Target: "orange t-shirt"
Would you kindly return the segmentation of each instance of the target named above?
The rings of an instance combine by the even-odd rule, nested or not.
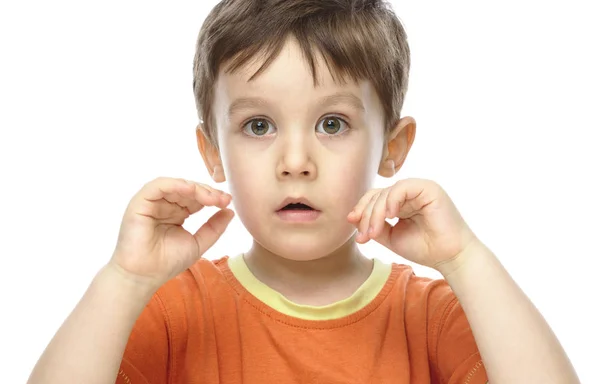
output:
[[[222,384],[255,383],[361,383],[441,383],[482,384],[487,382],[487,376],[467,319],[457,299],[445,281],[415,276],[409,265],[386,264],[375,258],[371,275],[350,298],[321,307],[296,304],[258,280],[249,270],[242,255],[212,261],[203,258],[187,270],[161,287],[154,295],[138,319],[131,333],[116,382],[125,384],[160,383]]]

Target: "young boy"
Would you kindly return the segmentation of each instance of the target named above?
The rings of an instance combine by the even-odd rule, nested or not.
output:
[[[201,120],[197,130],[198,149],[215,183],[229,182],[231,196],[201,183],[162,177],[146,184],[131,200],[124,215],[118,241],[112,258],[93,280],[87,292],[46,349],[28,382],[32,383],[360,383],[577,383],[576,373],[550,328],[495,257],[469,228],[444,190],[431,180],[404,179],[383,189],[370,189],[376,175],[393,178],[405,160],[415,137],[415,119],[399,116],[407,88],[410,58],[405,32],[390,7],[378,0],[224,0],[216,6],[201,28],[194,64],[194,91]],[[201,257],[222,234],[232,217],[230,202],[255,241],[246,253],[211,261]],[[415,276],[409,266],[385,263],[362,254],[356,245],[373,239],[408,260],[437,269],[445,278],[439,281]],[[207,205],[222,208],[193,235],[182,228],[185,219]]]

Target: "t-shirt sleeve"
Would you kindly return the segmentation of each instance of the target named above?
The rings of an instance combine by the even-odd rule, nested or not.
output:
[[[443,282],[434,288],[429,298],[431,307],[428,331],[430,358],[433,364],[434,373],[439,383],[458,384],[458,383],[483,384],[488,382],[486,371],[468,321],[460,303],[447,283]]]
[[[167,383],[168,356],[169,342],[166,312],[159,295],[155,293],[137,320],[129,337],[116,380],[116,384],[144,384]]]

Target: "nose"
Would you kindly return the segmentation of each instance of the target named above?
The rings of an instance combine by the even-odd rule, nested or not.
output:
[[[307,138],[291,137],[282,143],[280,160],[276,170],[278,179],[282,180],[300,178],[304,180],[312,180],[316,178],[317,174],[317,168],[313,158],[314,146]]]

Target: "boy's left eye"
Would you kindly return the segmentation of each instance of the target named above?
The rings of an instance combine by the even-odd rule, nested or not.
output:
[[[328,135],[336,135],[341,133],[348,129],[347,123],[342,119],[338,117],[334,116],[328,116],[321,120],[317,125],[317,131],[320,131],[322,128],[322,132]]]

